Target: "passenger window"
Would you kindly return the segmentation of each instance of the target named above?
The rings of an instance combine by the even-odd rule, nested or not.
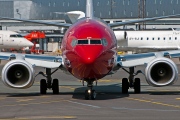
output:
[[[149,38],[146,39],[149,40]]]
[[[143,40],[143,37],[141,37],[141,40]]]
[[[154,40],[154,37],[151,39]]]
[[[160,37],[158,37],[158,40],[160,40]]]
[[[163,39],[166,40],[165,36]]]
[[[177,40],[177,37],[175,37],[175,40]]]

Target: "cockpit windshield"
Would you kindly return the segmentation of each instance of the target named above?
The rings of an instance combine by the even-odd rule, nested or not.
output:
[[[101,41],[102,40],[90,40],[90,44],[102,44]]]
[[[90,45],[92,44],[95,45],[96,44],[101,45],[102,43],[100,39],[99,40],[93,39],[88,39],[82,40],[84,39],[78,39],[80,40],[76,40],[78,41],[77,44],[84,44],[88,45],[86,44]]]
[[[107,46],[107,40],[105,39],[77,39],[79,40],[75,39],[74,39],[71,44],[72,46],[81,45],[100,45]]]
[[[23,36],[19,34],[11,34],[10,37],[17,38],[23,38]]]
[[[89,44],[88,40],[78,40],[78,43],[76,44]]]

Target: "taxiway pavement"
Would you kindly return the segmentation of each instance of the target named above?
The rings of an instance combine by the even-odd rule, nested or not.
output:
[[[98,81],[98,86],[93,87],[97,91],[97,96],[96,100],[84,100],[84,93],[86,86],[83,87],[81,82],[77,79],[70,75],[68,75],[59,70],[53,76],[53,78],[59,78],[60,87],[60,94],[56,95],[53,95],[51,90],[48,90],[47,95],[39,95],[39,80],[43,78],[41,75],[37,76],[35,82],[33,86],[27,89],[14,89],[4,86],[2,82],[0,82],[0,120],[48,120],[67,119],[90,120],[101,120],[99,119],[108,120],[171,120],[180,120],[180,77],[176,84],[171,86],[158,88],[149,86],[145,80],[144,76],[141,74],[136,77],[141,77],[142,90],[142,94],[134,94],[132,89],[127,95],[121,94],[121,79],[128,76],[123,70],[120,70],[112,76],[108,76]],[[39,70],[44,71],[44,69],[36,68],[36,74]],[[136,70],[144,68],[142,67],[137,67]],[[1,65],[0,70],[2,69],[3,65]],[[180,67],[178,64],[178,66],[180,72]]]

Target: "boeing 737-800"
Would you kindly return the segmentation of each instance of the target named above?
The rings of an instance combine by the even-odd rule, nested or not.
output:
[[[19,34],[15,32],[11,31],[6,31],[0,30],[0,49],[5,48],[10,48],[21,49],[23,47],[29,47],[33,46],[33,43],[28,40]]]
[[[12,18],[8,18],[2,17],[1,18],[28,22],[37,23],[48,25],[60,26],[64,27],[69,28],[66,32],[62,41],[62,56],[43,56],[23,54],[4,53],[0,53],[0,59],[4,59],[8,60],[13,57],[14,59],[10,61],[3,67],[2,74],[2,80],[5,85],[9,87],[16,88],[21,88],[21,89],[30,87],[33,85],[35,78],[34,70],[34,66],[37,66],[46,68],[46,74],[39,72],[47,79],[42,79],[40,82],[40,90],[41,94],[46,94],[46,89],[52,89],[54,94],[59,94],[59,88],[58,79],[52,79],[51,75],[59,69],[67,71],[77,78],[83,81],[87,82],[87,86],[88,88],[85,92],[85,99],[95,99],[97,93],[93,89],[93,82],[97,81],[107,75],[112,74],[118,70],[118,69],[122,69],[129,73],[129,78],[122,78],[122,93],[127,93],[129,88],[133,88],[136,93],[140,93],[140,79],[135,77],[140,71],[135,72],[134,67],[140,65],[145,65],[145,77],[148,83],[153,86],[165,86],[173,84],[178,78],[178,70],[176,65],[170,58],[176,57],[180,57],[180,51],[168,51],[149,53],[126,55],[121,56],[117,54],[117,40],[113,31],[111,28],[123,25],[165,18],[177,16],[178,15],[174,15],[159,17],[151,18],[140,20],[135,20],[126,22],[122,22],[112,23],[108,24],[102,20],[93,16],[93,7],[92,0],[86,0],[86,17],[79,20],[73,24],[69,24],[50,22],[46,22],[30,20]],[[55,71],[51,72],[51,68],[57,68]],[[129,68],[129,71],[125,69],[125,68]]]

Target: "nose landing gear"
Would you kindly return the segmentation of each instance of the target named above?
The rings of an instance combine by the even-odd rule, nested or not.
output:
[[[87,100],[91,100],[89,99],[94,100],[96,97],[96,91],[92,89],[93,87],[93,81],[87,81],[87,84],[88,88],[89,89],[85,90],[85,99]]]

